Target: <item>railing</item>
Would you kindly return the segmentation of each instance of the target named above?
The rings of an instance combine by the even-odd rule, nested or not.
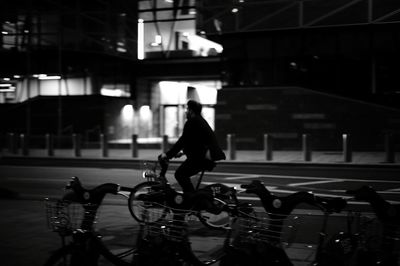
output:
[[[30,155],[30,150],[38,147],[39,136],[30,137],[24,134],[9,133],[3,137],[3,147],[11,154],[22,154],[24,157]],[[384,136],[383,162],[388,163],[395,163],[396,159],[395,140],[394,135],[387,132]],[[342,162],[349,163],[353,161],[353,155],[352,140],[355,136],[348,134],[342,134],[342,147],[337,153],[342,155]],[[70,149],[74,157],[82,157],[82,138],[81,134],[73,134],[71,135],[62,137],[63,142],[72,143],[68,146],[62,149]],[[303,134],[301,140],[301,146],[302,160],[306,162],[313,162],[313,155],[312,134]],[[274,142],[279,141],[268,134],[264,134],[262,152],[265,161],[273,161],[276,150],[274,150]],[[237,160],[237,139],[235,134],[228,134],[226,137],[226,154],[228,160]],[[41,137],[45,151],[47,156],[52,157],[55,153],[55,147],[56,139],[60,141],[59,137],[52,134],[46,134]],[[113,144],[108,138],[107,134],[99,134],[100,141],[95,149],[99,150],[100,157],[109,157],[109,151]],[[138,159],[140,151],[147,147],[141,147],[138,139],[138,135],[132,135],[130,141],[126,140],[124,150],[128,146],[131,151],[130,156]],[[154,147],[158,148],[162,152],[167,151],[174,140],[165,135],[157,140]],[[30,145],[33,143],[31,139],[35,139],[35,145]],[[67,142],[66,138],[71,138]]]

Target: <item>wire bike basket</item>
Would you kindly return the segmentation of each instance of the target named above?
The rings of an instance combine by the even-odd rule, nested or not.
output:
[[[55,232],[62,234],[67,234],[73,231],[73,230],[80,229],[92,231],[97,220],[97,214],[98,206],[93,204],[83,204],[67,201],[59,200],[55,200],[45,199],[45,208],[46,212],[47,224],[48,228]]]
[[[365,215],[360,217],[358,232],[361,239],[360,243],[363,249],[369,252],[381,252],[382,246],[384,250],[385,249],[391,249],[395,252],[397,256],[400,256],[400,225],[397,220],[387,221],[380,221],[377,217]]]
[[[233,245],[252,244],[266,244],[276,246],[289,246],[294,238],[296,237],[298,226],[301,222],[301,216],[297,215],[288,215],[270,214],[263,212],[255,212],[251,215],[244,214],[238,216],[233,226],[232,243]]]

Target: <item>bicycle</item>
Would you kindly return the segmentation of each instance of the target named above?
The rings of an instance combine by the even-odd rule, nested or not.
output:
[[[188,210],[175,209],[171,209],[167,214],[163,213],[163,218],[150,223],[142,222],[143,230],[142,243],[137,252],[142,255],[143,260],[139,261],[145,265],[164,265],[179,266],[184,265],[201,266],[210,265],[218,261],[220,254],[223,250],[221,244],[220,248],[214,243],[210,243],[206,246],[213,246],[214,251],[206,255],[208,247],[199,252],[196,246],[201,245],[198,240],[191,238],[196,225],[190,223],[193,221]],[[148,209],[144,210],[147,217],[154,216],[161,217],[159,212],[163,212],[163,209]],[[217,242],[218,235],[212,234],[213,241]],[[207,236],[202,233],[201,238],[202,242],[207,239]],[[224,239],[225,235],[220,238]]]
[[[121,253],[115,254],[110,251],[103,242],[99,233],[95,231],[95,225],[99,208],[106,194],[117,194],[123,191],[130,192],[132,188],[122,187],[117,184],[109,183],[103,184],[89,190],[84,188],[77,177],[73,177],[69,184],[65,187],[69,191],[59,200],[52,201],[49,199],[45,199],[46,207],[46,213],[48,225],[52,230],[60,235],[62,242],[62,247],[52,253],[44,265],[46,266],[61,265],[78,265],[93,266],[97,265],[101,256],[113,264],[119,266],[125,266],[132,265],[137,254],[135,246]],[[70,238],[70,242],[66,243],[67,238]]]
[[[182,209],[189,210],[190,215],[196,216],[200,222],[212,229],[225,229],[229,228],[230,218],[229,214],[226,210],[226,206],[230,204],[238,205],[235,189],[219,183],[212,184],[199,188],[206,169],[202,170],[198,179],[195,192],[191,193],[183,193],[176,190],[167,182],[166,175],[168,167],[168,163],[162,160],[154,162],[152,167],[143,171],[143,176],[146,180],[133,188],[128,201],[129,209],[133,217],[140,223],[144,222],[148,223],[155,222],[163,217],[173,209]],[[143,220],[143,209],[160,209],[158,217],[153,216]],[[162,167],[158,175],[157,173],[157,167]]]
[[[378,194],[376,190],[369,186],[363,186],[354,190],[347,190],[346,194],[353,196],[355,200],[367,202],[369,203],[376,217],[358,216],[358,232],[352,232],[349,227],[348,232],[340,232],[329,241],[325,248],[327,253],[334,254],[329,257],[335,256],[341,258],[342,265],[367,266],[377,265],[392,266],[400,266],[400,205],[394,205],[385,200],[382,196]]]
[[[286,266],[294,265],[285,250],[296,233],[296,228],[301,219],[299,215],[294,216],[292,220],[288,222],[288,217],[292,212],[296,206],[303,203],[314,206],[324,211],[327,218],[330,213],[342,211],[346,205],[346,201],[341,198],[331,198],[319,197],[309,192],[300,191],[289,195],[285,197],[278,197],[269,192],[262,182],[254,180],[249,184],[240,185],[248,193],[256,194],[260,199],[265,212],[258,213],[256,216],[240,216],[234,221],[233,230],[226,242],[226,255],[221,261],[221,266],[228,265],[263,265]],[[326,225],[325,219],[321,232],[318,246],[323,242],[324,232]],[[287,243],[283,243],[283,234],[286,234],[289,238]],[[317,261],[321,250],[317,250]]]
[[[367,186],[363,186],[354,190],[347,190],[346,194],[354,196],[353,199],[368,202],[372,208],[374,217],[370,215],[362,215],[359,212],[356,216],[351,210],[347,217],[347,231],[341,231],[333,235],[329,238],[325,235],[319,246],[320,251],[317,266],[373,266],[377,265],[392,266],[396,266],[400,265],[400,231],[400,206],[394,206],[382,198],[372,187]],[[347,201],[351,201],[350,197]]]

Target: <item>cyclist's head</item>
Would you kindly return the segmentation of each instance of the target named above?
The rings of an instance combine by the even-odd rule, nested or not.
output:
[[[193,113],[195,115],[201,115],[202,107],[201,103],[198,102],[194,100],[189,100],[187,103],[187,112],[188,114]]]

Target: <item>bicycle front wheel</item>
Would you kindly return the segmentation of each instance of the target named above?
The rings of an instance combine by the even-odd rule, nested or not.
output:
[[[131,214],[135,220],[141,223],[153,223],[158,221],[164,218],[168,211],[165,199],[161,199],[156,202],[152,202],[143,200],[142,195],[153,193],[154,191],[152,187],[161,183],[153,181],[148,181],[139,184],[133,188],[129,196],[128,203],[129,210]]]

